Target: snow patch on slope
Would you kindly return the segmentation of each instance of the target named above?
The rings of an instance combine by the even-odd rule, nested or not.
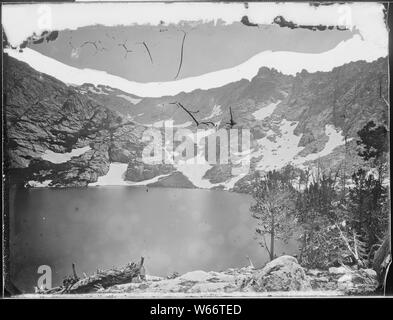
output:
[[[255,157],[262,155],[263,158],[259,162],[256,168],[258,170],[266,171],[275,169],[279,169],[290,163],[299,166],[308,161],[312,161],[329,154],[337,147],[345,143],[344,138],[341,131],[337,131],[333,125],[325,125],[325,133],[328,137],[328,141],[325,145],[323,150],[319,152],[310,154],[304,157],[299,157],[298,154],[305,148],[298,146],[302,135],[298,136],[294,134],[294,131],[298,122],[291,122],[284,119],[280,122],[279,135],[271,130],[267,136],[257,141],[261,148],[261,149],[251,155]]]
[[[341,132],[336,130],[333,125],[326,125],[325,132],[329,139],[321,152],[310,154],[305,157],[299,157],[298,155],[305,147],[297,147],[301,137],[294,134],[297,122],[293,122],[283,119],[280,123],[279,134],[272,131],[265,137],[258,140],[258,144],[262,147],[258,151],[253,153],[251,157],[263,156],[255,169],[264,171],[283,168],[288,163],[300,166],[307,161],[311,161],[329,154],[337,147],[344,144],[344,139]],[[176,170],[188,178],[195,187],[205,189],[210,189],[216,187],[224,187],[224,190],[231,190],[237,182],[247,174],[241,173],[230,178],[224,182],[218,183],[212,183],[207,179],[203,178],[208,170],[213,166],[206,161],[202,150],[198,149],[196,156],[174,164]],[[160,175],[150,179],[138,182],[124,181],[128,164],[124,163],[111,163],[108,173],[104,176],[99,177],[97,182],[88,184],[91,186],[142,186],[154,183],[165,177],[170,176],[170,174]],[[214,129],[208,129],[199,134],[193,141],[200,144],[200,140],[214,133]],[[171,151],[165,149],[168,154]]]
[[[117,95],[117,96],[124,99],[133,104],[135,104],[139,103],[142,99],[133,98],[122,94],[121,94]]]
[[[303,148],[298,146],[301,137],[293,134],[297,124],[284,119],[280,123],[280,129],[279,127],[280,134],[277,134],[271,130],[267,136],[257,141],[260,147],[260,149],[253,155],[258,156],[263,155],[262,161],[261,159],[255,169],[264,171],[282,168],[288,163],[292,161],[295,157]]]
[[[154,177],[154,178],[138,182],[126,181],[125,176],[127,170],[128,164],[124,163],[113,162],[115,163],[110,163],[109,170],[106,175],[102,176],[98,178],[97,182],[88,184],[91,186],[141,186],[156,182],[160,179],[169,175],[162,175]]]
[[[32,180],[31,180],[27,182],[25,186],[29,187],[38,188],[45,187],[49,187],[49,184],[53,181],[51,180],[45,180],[41,182]]]
[[[212,183],[207,179],[204,178],[207,171],[213,167],[213,166],[206,161],[203,145],[200,141],[211,135],[216,133],[216,129],[209,129],[205,130],[198,130],[197,133],[192,133],[189,137],[193,142],[193,143],[198,145],[197,153],[195,156],[188,159],[179,161],[174,163],[175,168],[185,176],[196,188],[209,189],[216,187],[224,187],[224,190],[232,189],[236,182],[246,175],[246,173],[240,173],[227,179],[226,181],[218,183]],[[240,153],[235,157],[238,159],[232,159],[234,164],[240,163],[242,157],[249,155]],[[169,157],[171,157],[171,151],[165,148],[164,150]],[[176,154],[175,149],[172,154]]]
[[[210,115],[202,119],[204,120],[208,120],[212,118],[220,115],[221,113],[222,115],[221,106],[219,105],[214,105],[213,109]]]
[[[276,107],[281,101],[280,100],[278,101],[273,103],[273,102],[264,107],[261,108],[253,113],[251,114],[258,120],[262,120],[270,116],[274,111]]]
[[[335,67],[354,61],[363,60],[370,62],[387,55],[387,47],[377,46],[369,42],[362,41],[360,35],[354,35],[351,39],[341,42],[333,49],[325,52],[316,54],[280,51],[264,51],[257,54],[245,62],[234,67],[204,74],[199,76],[186,78],[174,81],[160,82],[140,83],[109,74],[107,72],[89,69],[80,69],[69,66],[28,48],[24,48],[22,52],[8,48],[3,51],[21,61],[25,62],[38,71],[52,76],[65,83],[79,85],[90,83],[110,86],[141,97],[161,97],[167,95],[175,95],[181,92],[190,92],[196,89],[206,90],[223,86],[229,83],[244,79],[251,80],[258,72],[259,68],[264,66],[276,69],[285,74],[294,75],[304,69],[310,72],[323,71],[330,71]]]
[[[196,187],[208,189],[212,188],[218,184],[213,184],[208,180],[203,178],[206,173],[212,166],[206,160],[202,148],[198,148],[197,155],[194,157],[181,161],[181,160],[174,164],[175,168],[190,180]],[[210,135],[215,133],[215,129],[209,129],[207,130],[198,130],[196,135],[194,132],[190,137],[195,144],[200,145],[202,139]]]
[[[301,164],[305,162],[315,160],[321,157],[323,157],[329,154],[338,146],[345,144],[345,140],[343,136],[341,131],[337,131],[333,125],[326,125],[325,128],[325,133],[328,137],[328,140],[323,150],[317,153],[313,153],[306,156],[307,157],[295,159],[294,164]],[[349,142],[352,139],[348,139]]]
[[[72,157],[77,157],[90,150],[92,149],[88,146],[85,147],[79,148],[77,148],[72,150],[71,152],[67,153],[57,153],[50,150],[46,150],[42,156],[42,159],[56,164],[68,162]]]
[[[96,186],[113,185],[118,186],[123,185],[123,186],[128,184],[125,180],[124,182],[125,175],[128,165],[127,163],[110,163],[109,170],[106,175],[98,177],[98,181],[94,183],[90,183],[89,186]]]
[[[127,181],[127,185],[132,186],[143,186],[157,182],[162,178],[167,177],[171,174],[162,174],[164,175],[160,175],[153,178],[137,182]]]

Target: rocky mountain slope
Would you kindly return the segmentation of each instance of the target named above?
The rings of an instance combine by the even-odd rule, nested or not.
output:
[[[110,162],[120,161],[140,155],[143,146],[139,139],[143,128],[127,120],[120,114],[107,108],[63,83],[49,76],[37,72],[24,63],[18,61],[10,57],[5,56],[5,112],[7,124],[6,131],[6,145],[8,153],[8,165],[11,172],[11,182],[26,182],[30,180],[41,182],[45,181],[48,186],[85,186],[108,172]],[[65,153],[70,156],[64,159]]]
[[[278,169],[290,162],[296,165],[313,165],[317,161],[330,166],[337,165],[355,145],[356,133],[369,119],[379,123],[386,123],[388,112],[382,97],[387,97],[387,58],[381,58],[371,63],[360,61],[347,64],[327,72],[310,73],[303,71],[291,77],[264,66],[251,81],[243,80],[217,88],[157,98],[143,98],[106,86],[95,86],[91,84],[76,86],[67,85],[54,78],[36,71],[26,64],[5,55],[5,98],[6,106],[8,161],[13,178],[30,186],[81,186],[105,184],[112,179],[115,184],[150,184],[158,186],[221,188],[243,192],[253,171]],[[140,140],[144,131],[151,126],[163,131],[163,121],[171,119],[173,129],[180,127],[196,131],[197,127],[188,113],[171,102],[179,102],[194,114],[198,121],[212,122],[216,125],[202,125],[197,128],[204,130],[204,136],[212,135],[228,127],[231,107],[233,114],[234,128],[251,129],[251,164],[249,173],[235,175],[231,170],[237,164],[211,164],[204,161],[205,150],[197,150],[194,160],[201,160],[196,164],[172,164],[150,165],[143,162],[140,154],[147,143]]]
[[[142,123],[151,123],[166,119],[173,119],[176,124],[183,124],[193,120],[189,116],[170,102],[178,101],[191,110],[199,110],[198,118],[224,122],[229,120],[229,106],[234,110],[235,120],[242,126],[250,125],[255,128],[254,133],[258,138],[257,128],[263,127],[260,119],[263,115],[252,115],[272,102],[278,103],[272,113],[289,121],[299,121],[294,134],[303,134],[301,141],[302,146],[306,145],[311,141],[316,141],[322,133],[324,125],[330,124],[343,131],[344,136],[353,137],[363,124],[370,119],[380,122],[387,119],[387,110],[380,95],[387,97],[388,87],[387,58],[381,58],[371,63],[362,61],[354,62],[335,68],[330,72],[322,72],[310,73],[304,70],[295,76],[285,75],[273,69],[262,67],[254,78],[250,81],[246,80],[230,83],[222,87],[206,90],[195,90],[189,93],[183,93],[173,96],[166,96],[159,98],[142,98],[134,96],[125,97],[127,94],[118,90],[111,97],[122,98],[129,101],[128,110],[116,101],[108,102],[110,91],[105,94],[94,94],[94,85],[86,94],[100,100],[103,104],[116,105],[117,111],[135,118]]]

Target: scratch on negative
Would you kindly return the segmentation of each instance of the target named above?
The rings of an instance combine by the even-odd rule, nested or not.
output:
[[[181,52],[180,61],[177,73],[174,79],[178,79],[177,78],[181,70],[182,65],[183,61],[183,58],[184,44],[187,33],[183,30],[180,30],[184,33],[182,41]]]

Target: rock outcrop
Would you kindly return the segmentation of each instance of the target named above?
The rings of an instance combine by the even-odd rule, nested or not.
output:
[[[144,163],[141,158],[137,159],[133,159],[129,162],[126,173],[126,180],[136,182],[138,182],[151,179],[157,176],[162,175],[168,174],[174,171],[175,169],[173,165],[167,164],[159,164],[155,165],[149,164]]]
[[[260,271],[255,274],[249,286],[256,291],[304,291],[311,290],[311,284],[303,268],[299,265],[297,260],[295,257],[284,255],[270,262]]]
[[[108,172],[110,163],[115,161],[126,162],[140,155],[143,148],[140,138],[143,127],[129,121],[119,113],[109,109],[87,96],[78,92],[74,87],[68,86],[54,78],[36,71],[26,64],[5,55],[5,109],[7,125],[6,132],[7,164],[13,182],[23,183],[29,186],[44,181],[49,181],[48,186],[62,187],[67,186],[85,186]],[[66,160],[61,160],[67,152],[71,154],[79,148],[84,148],[88,151]],[[49,152],[50,156],[46,157]]]
[[[311,284],[313,290],[336,290],[341,292],[346,295],[366,295],[375,294],[378,284],[377,273],[371,269],[359,269],[341,266],[337,268],[332,267],[327,270],[314,270],[312,269],[305,271],[310,280]]]
[[[370,269],[361,269],[356,272],[348,273],[340,277],[337,281],[338,285],[338,289],[343,290],[346,294],[355,295],[361,295],[370,294],[374,293],[378,286],[377,274],[374,270]]]

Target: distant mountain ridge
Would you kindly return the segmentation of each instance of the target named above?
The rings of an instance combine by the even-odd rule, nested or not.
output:
[[[145,144],[140,141],[144,130],[155,123],[159,127],[163,120],[173,119],[174,124],[195,130],[196,126],[187,113],[170,103],[177,101],[196,113],[198,119],[207,119],[215,123],[217,129],[224,128],[229,119],[229,107],[233,109],[233,116],[236,122],[235,128],[248,128],[251,132],[252,157],[250,175],[255,170],[265,170],[278,169],[292,160],[299,164],[330,158],[342,159],[344,141],[356,139],[356,133],[369,119],[379,123],[387,123],[388,110],[381,96],[387,97],[387,58],[381,58],[373,62],[357,61],[335,68],[330,72],[311,73],[303,71],[293,76],[283,74],[273,69],[262,67],[254,78],[230,83],[222,87],[156,98],[142,98],[108,86],[96,86],[87,83],[80,86],[68,86],[54,78],[38,72],[26,64],[5,55],[6,107],[9,165],[26,184],[30,181],[47,181],[48,186],[83,186],[97,182],[99,177],[108,174],[111,163],[128,163],[127,170],[121,175],[122,179],[142,183],[146,181],[161,186],[224,188],[230,190],[242,191],[242,181],[247,180],[247,176],[231,176],[228,165],[204,166],[195,170],[200,170],[198,178],[180,166],[166,164],[154,166],[144,164],[140,156]],[[69,152],[89,146],[89,151],[71,158],[68,162],[56,164],[43,160],[43,154],[49,150],[56,153]]]
[[[205,90],[198,89],[188,93],[180,93],[174,96],[165,96],[158,98],[141,98],[134,96],[134,103],[123,102],[120,107],[113,100],[108,106],[124,114],[133,117],[138,121],[147,123],[172,118],[178,124],[190,121],[189,117],[168,103],[178,101],[192,110],[200,110],[199,118],[209,117],[215,105],[221,106],[223,114],[214,118],[219,119],[230,117],[228,111],[230,105],[239,115],[239,121],[247,123],[247,119],[253,120],[251,113],[266,105],[268,101],[281,101],[274,114],[286,115],[288,120],[301,122],[295,133],[302,133],[303,129],[309,128],[305,123],[324,112],[324,121],[342,129],[347,136],[354,136],[363,123],[371,118],[379,122],[387,118],[387,110],[380,95],[387,97],[388,89],[387,76],[387,58],[381,58],[371,63],[362,61],[354,62],[335,68],[330,72],[322,72],[310,73],[304,70],[295,76],[285,75],[275,70],[264,67],[260,68],[258,74],[250,81],[244,79],[236,82],[230,83],[222,87]],[[87,91],[88,95],[104,103],[113,96],[95,94]],[[111,89],[116,91],[116,97],[127,94],[116,89]]]

